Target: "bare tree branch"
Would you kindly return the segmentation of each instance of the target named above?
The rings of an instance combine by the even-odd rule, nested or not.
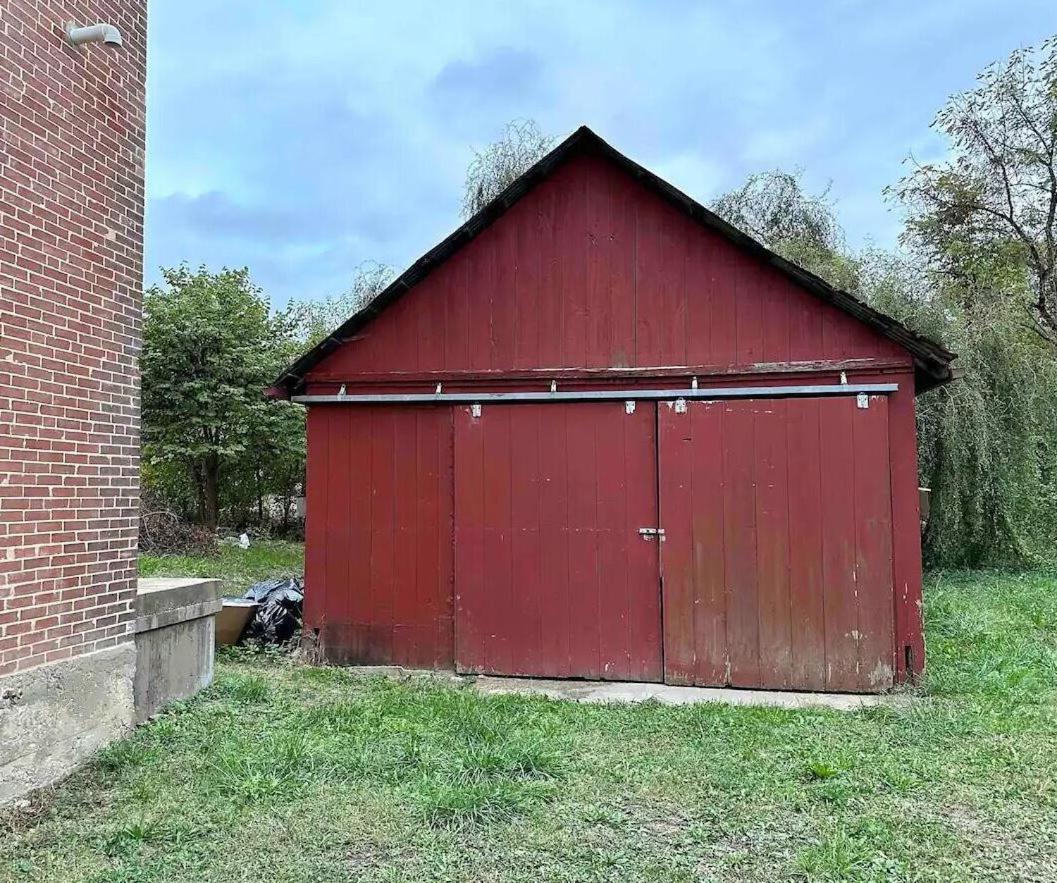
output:
[[[1057,40],[1051,38],[1036,49],[1017,50],[1003,65],[994,65],[981,74],[977,88],[953,97],[937,116],[934,127],[946,134],[952,146],[952,158],[943,164],[917,165],[895,190],[910,210],[909,234],[940,265],[948,259],[944,251],[955,241],[961,249],[975,247],[1002,248],[1002,242],[1017,242],[1023,250],[1025,268],[1033,278],[1031,297],[1024,302],[1049,341],[1057,340],[1057,135]]]

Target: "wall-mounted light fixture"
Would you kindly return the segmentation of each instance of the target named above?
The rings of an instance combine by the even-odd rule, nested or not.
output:
[[[122,42],[121,34],[117,27],[110,24],[101,23],[89,26],[78,27],[72,21],[67,23],[65,31],[68,41],[74,45],[80,45],[85,43],[100,42],[107,44],[121,46]]]

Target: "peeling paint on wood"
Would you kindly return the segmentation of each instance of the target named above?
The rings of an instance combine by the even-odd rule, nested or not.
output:
[[[892,561],[890,498],[887,489],[887,424],[884,403],[862,412],[851,398],[725,402],[713,410],[699,402],[688,402],[689,421],[666,408],[659,409],[660,516],[668,540],[663,552],[666,681],[685,684],[868,692],[893,685],[895,654],[891,575]],[[833,439],[820,449],[819,438]]]

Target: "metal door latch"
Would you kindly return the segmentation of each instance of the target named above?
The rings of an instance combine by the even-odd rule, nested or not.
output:
[[[638,529],[638,534],[647,540],[649,540],[656,535],[662,543],[665,539],[665,530],[661,528],[642,527]]]

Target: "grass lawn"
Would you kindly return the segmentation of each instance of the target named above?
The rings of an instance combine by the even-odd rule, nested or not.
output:
[[[223,657],[214,687],[192,702],[176,705],[57,788],[38,793],[29,808],[0,815],[0,879],[49,881],[520,881],[863,880],[884,881],[1057,880],[1057,576],[982,573],[935,576],[928,583],[929,696],[904,710],[872,709],[854,713],[721,707],[586,706],[530,697],[488,696],[426,680],[403,683],[355,677],[342,670],[296,666],[272,655],[240,652]]]
[[[304,543],[275,540],[255,540],[245,551],[236,545],[220,545],[215,555],[208,556],[168,555],[141,555],[139,560],[141,577],[165,576],[169,577],[188,576],[221,578],[224,582],[223,594],[242,596],[247,588],[255,582],[268,578],[304,574]]]

